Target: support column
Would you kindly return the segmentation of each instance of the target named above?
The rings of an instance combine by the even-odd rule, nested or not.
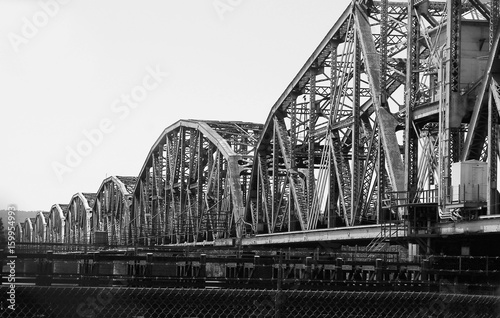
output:
[[[315,127],[317,118],[316,109],[316,75],[317,71],[314,67],[310,71],[310,81],[309,79],[310,87],[309,116],[308,151],[308,171],[307,188],[307,192],[308,206],[311,207],[313,202],[315,182],[314,170],[315,150]],[[307,218],[307,222],[309,222],[309,215]],[[303,213],[307,213],[304,210]]]
[[[496,204],[497,188],[497,158],[498,148],[497,144],[498,120],[498,111],[495,105],[495,101],[490,91],[488,102],[488,149],[487,153],[488,159],[488,170],[487,183],[488,187],[487,192],[487,215],[495,214],[498,209]],[[495,84],[490,85],[490,89],[497,89]]]
[[[331,153],[329,153],[330,160],[329,167],[330,174],[329,177],[329,187],[327,224],[328,228],[332,228],[336,227],[337,211],[337,203],[339,195],[339,188],[337,180],[337,175],[335,169],[334,159]],[[330,104],[332,109],[335,104],[335,100],[337,87],[337,55],[338,41],[332,41],[331,46],[331,58],[330,81]]]
[[[445,71],[444,78],[442,78],[444,90],[445,100],[440,106],[440,171],[441,186],[440,195],[440,204],[442,209],[445,209],[447,204],[450,203],[451,171],[451,164],[459,160],[459,154],[457,150],[461,148],[460,146],[459,135],[461,118],[460,113],[463,111],[460,106],[460,46],[461,4],[461,0],[452,0],[448,2],[447,13],[448,18],[447,23],[447,51],[444,60]]]
[[[487,191],[487,215],[496,214],[498,210],[497,203],[497,169],[498,139],[498,109],[495,105],[495,100],[490,92],[488,100],[488,151],[487,155],[488,159],[488,182],[489,188]],[[499,0],[491,0],[490,16],[489,45],[491,51],[493,45],[493,41],[495,36],[498,31],[499,11],[500,9]],[[490,90],[496,89],[497,85],[490,85]]]
[[[380,99],[381,107],[388,109],[387,94],[387,75],[386,77],[387,69],[387,53],[388,17],[388,0],[382,0],[381,2],[380,41],[379,45],[381,54],[380,63],[380,92],[381,94]],[[386,183],[385,185],[385,154],[381,136],[379,133],[378,144],[378,154],[376,170],[377,172],[377,217],[376,221],[379,225],[381,219],[383,199],[385,194]],[[378,126],[373,129],[379,129]]]
[[[348,225],[354,225],[358,210],[359,188],[360,181],[362,178],[360,176],[361,167],[359,146],[360,134],[360,85],[361,75],[360,77],[361,69],[361,48],[359,43],[360,39],[358,33],[354,32],[354,76],[353,80],[354,84],[353,91],[353,106],[352,111],[353,123],[351,128],[352,132],[351,137],[352,166],[351,177],[351,209],[350,214],[351,218]]]
[[[418,11],[415,7],[415,0],[410,0],[408,8],[408,56],[406,84],[406,102],[405,109],[406,113],[405,126],[405,138],[404,142],[405,148],[405,184],[404,188],[408,193],[408,203],[413,202],[416,194],[418,181],[418,135],[414,128],[413,117],[413,112],[418,102],[419,80],[419,72],[420,48],[419,43],[420,31],[420,27],[418,19]]]

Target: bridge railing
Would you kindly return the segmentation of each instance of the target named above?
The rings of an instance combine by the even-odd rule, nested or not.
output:
[[[49,253],[16,254],[14,270],[16,283],[41,286],[62,285],[95,286],[130,286],[210,288],[285,289],[326,289],[333,288],[343,290],[397,290],[438,291],[444,283],[460,281],[461,287],[460,292],[492,292],[499,287],[490,283],[499,280],[500,258],[435,257],[417,262],[386,262],[378,258],[354,261],[342,258],[320,257],[291,258],[285,259],[284,255],[244,257],[216,257],[203,254],[196,256],[168,256],[145,253],[138,255],[114,254],[94,252],[88,253]],[[13,269],[5,264],[2,270],[2,282],[6,284]]]
[[[383,207],[389,209],[403,206],[407,206],[413,204],[430,205],[438,203],[438,189],[428,189],[426,190],[418,190],[415,194],[411,195],[410,191],[395,191],[387,193],[390,198],[383,200]]]
[[[49,251],[58,252],[84,252],[102,249],[104,245],[100,244],[66,243],[38,242],[16,242],[16,251],[23,253],[45,253]],[[104,247],[107,249],[111,249],[121,247],[124,245],[110,245],[108,244]]]

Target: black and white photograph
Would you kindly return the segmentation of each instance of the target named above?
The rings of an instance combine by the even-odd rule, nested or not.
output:
[[[500,317],[500,0],[144,0],[0,0],[0,310],[2,317],[76,318],[331,317]]]

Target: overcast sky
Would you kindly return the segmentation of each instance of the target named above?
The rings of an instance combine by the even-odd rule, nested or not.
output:
[[[53,203],[67,203],[76,192],[96,192],[103,179],[111,175],[136,176],[154,142],[165,128],[180,119],[232,120],[264,123],[272,106],[338,18],[350,1],[326,0],[146,0],[46,0],[38,1],[0,0],[0,152],[0,210],[13,203],[21,210],[49,210]]]

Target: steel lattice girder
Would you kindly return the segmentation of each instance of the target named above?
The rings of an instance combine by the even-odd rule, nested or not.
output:
[[[436,13],[432,23],[423,18],[431,11],[429,2],[410,1],[411,13],[408,38],[409,53],[405,115],[406,119],[405,140],[405,190],[410,193],[410,203],[422,202],[421,194],[428,190],[436,190],[439,197],[435,202],[438,206],[441,218],[453,218],[460,217],[459,211],[465,208],[452,202],[453,185],[452,163],[472,159],[487,160],[488,138],[495,127],[490,125],[495,114],[488,113],[488,92],[491,81],[491,75],[497,72],[499,66],[497,58],[498,42],[498,34],[496,30],[498,12],[498,1],[492,12],[491,3],[486,5],[479,1],[466,2],[455,0],[448,1],[446,7],[431,9]],[[496,159],[489,161],[490,173],[496,181]],[[482,208],[479,203],[474,208]],[[496,182],[490,186],[496,188]]]
[[[24,242],[25,239],[24,234],[24,222],[22,223],[18,222],[20,223],[16,223],[15,236],[16,243],[17,242]]]
[[[252,167],[252,162],[255,145],[260,136],[262,125],[252,123],[185,120],[181,120],[166,129],[152,147],[142,168],[135,186],[131,220],[134,231],[131,235],[137,241],[147,237],[158,244],[165,243],[179,243],[213,239],[232,236],[241,236],[244,228],[243,218],[245,198],[247,191],[248,176]]]
[[[22,225],[22,242],[32,242],[33,232],[33,225],[35,221],[35,218],[26,218]]]
[[[92,208],[96,197],[96,193],[83,193],[79,192],[73,195],[69,203],[67,214],[65,216],[66,221],[65,230],[65,243],[80,244],[86,244],[90,243],[91,225],[90,223],[92,214]]]
[[[65,204],[55,204],[50,208],[47,224],[47,232],[46,241],[52,243],[61,243],[65,242],[64,238],[65,230],[65,223],[66,225],[65,216],[68,211],[69,205]]]
[[[431,103],[434,78],[427,73],[435,68],[435,54],[442,48],[432,33],[438,32],[449,14],[445,2],[421,1],[416,3],[354,1],[345,11],[271,109],[255,153],[247,215],[247,219],[259,233],[270,233],[288,230],[311,230],[319,225],[331,227],[338,225],[352,226],[364,222],[380,221],[381,201],[392,201],[386,193],[414,191],[415,197],[410,202],[418,201],[419,170],[430,170],[425,177],[435,174],[437,159],[429,158],[439,151],[423,153],[427,158],[421,161],[421,167],[417,166],[420,138],[420,127],[437,120],[438,106]],[[452,12],[454,22],[466,19],[479,23],[489,18],[488,8],[476,0]],[[449,60],[449,76],[460,77],[460,62]],[[409,6],[413,16],[414,30],[423,29],[424,34],[408,33]],[[392,208],[393,217],[403,217],[404,209]],[[453,43],[460,42],[460,32],[453,31]],[[458,45],[453,51],[453,58],[458,59],[460,54]],[[396,131],[407,129],[403,138],[397,136]],[[408,93],[408,83],[413,83],[414,89]],[[429,135],[435,143],[435,135]],[[383,42],[384,52],[380,53]]]
[[[374,192],[376,145],[380,135],[386,152],[391,182],[397,190],[401,188],[402,164],[394,130],[398,123],[388,110],[380,105],[379,64],[375,41],[364,10],[356,4],[346,10],[273,107],[265,125],[263,137],[259,142],[255,159],[258,163],[255,167],[252,175],[250,204],[246,206],[253,225],[266,224],[269,233],[291,227],[294,218],[299,224],[295,229],[308,230],[316,228],[319,219],[337,218],[324,212],[337,211],[346,225],[354,225],[362,214],[367,215],[374,206],[368,202]],[[394,92],[404,81],[402,63],[397,62],[396,55],[404,49],[399,41],[388,41],[388,54],[393,66],[389,68],[388,93]],[[405,9],[399,6],[397,10],[388,10],[388,14],[392,19],[386,35],[392,38],[404,35],[401,24],[393,22],[405,17]],[[365,180],[359,177],[364,173]]]
[[[47,224],[49,213],[50,212],[46,212],[38,211],[35,218],[35,222],[33,225],[33,239],[32,237],[33,242],[45,242],[46,240],[47,228]]]
[[[104,179],[98,190],[92,213],[92,234],[94,239],[96,231],[105,231],[108,235],[108,242],[113,245],[119,245],[129,243],[130,221],[130,209],[132,202],[132,194],[137,178],[135,177],[112,176]],[[95,239],[91,240],[95,243]]]

